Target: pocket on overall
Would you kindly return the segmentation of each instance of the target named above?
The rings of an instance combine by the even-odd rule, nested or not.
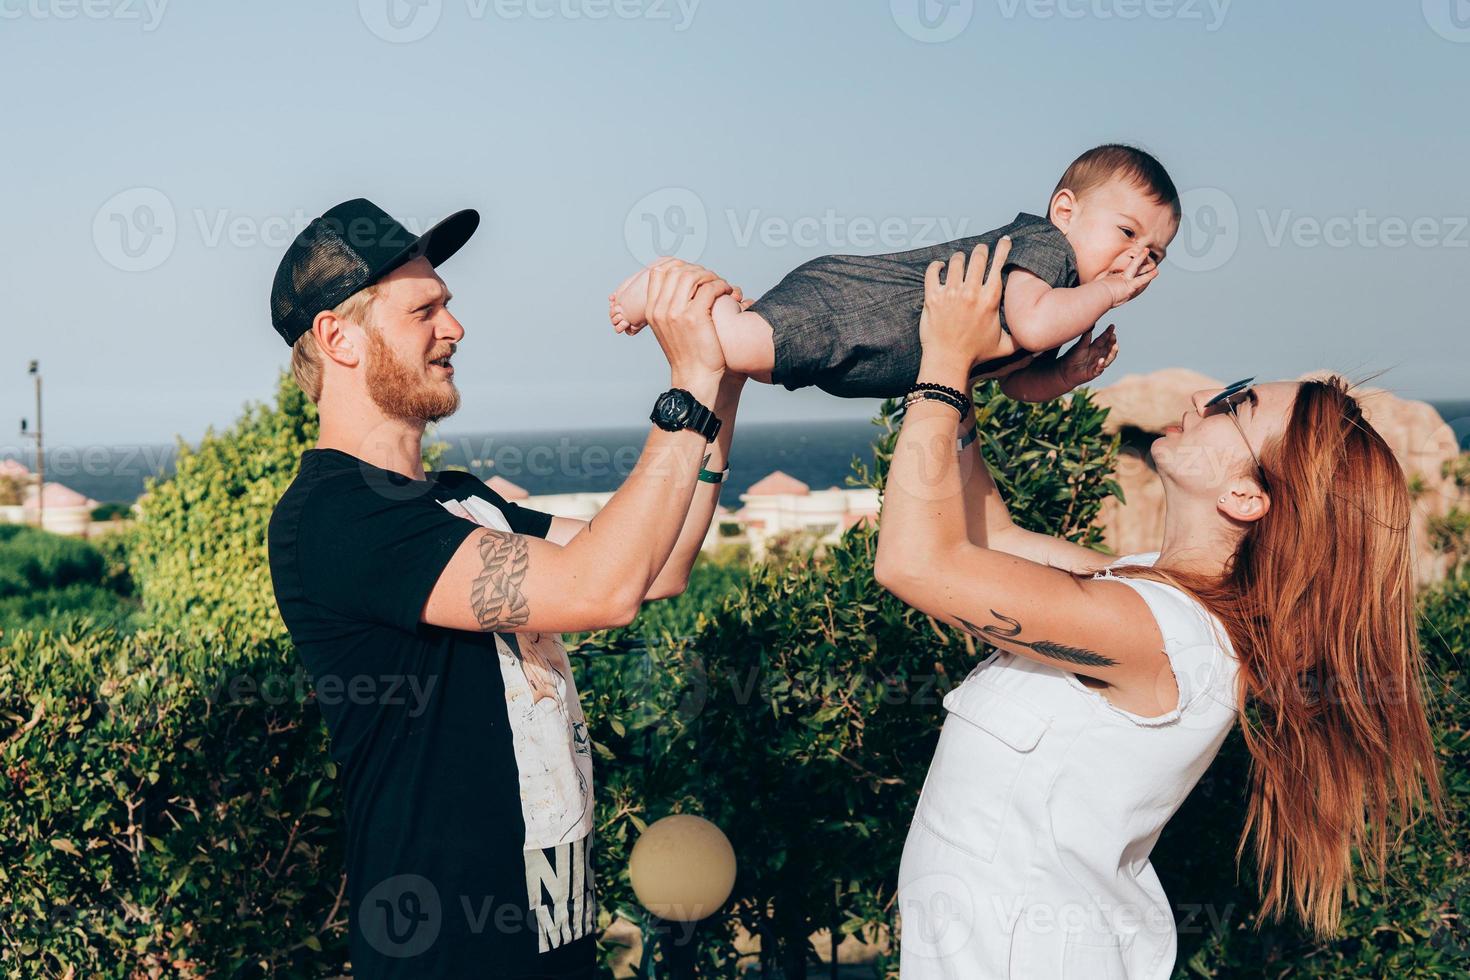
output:
[[[1079,931],[1064,930],[1057,919],[1073,906],[1050,906],[1041,904],[1023,912],[1013,933],[1010,957],[1010,975],[1018,977],[1044,977],[1059,980],[1128,980],[1128,957],[1133,937],[1094,929]]]
[[[1063,948],[1060,980],[1128,980],[1123,944],[1117,936],[1069,937]]]
[[[993,859],[1017,783],[1050,723],[1048,719],[1026,704],[994,688],[971,681],[950,692],[943,701],[948,712],[915,816],[926,829],[962,852],[987,862]]]

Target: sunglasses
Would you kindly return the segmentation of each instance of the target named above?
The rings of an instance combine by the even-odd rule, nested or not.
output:
[[[1252,397],[1251,392],[1254,380],[1252,377],[1228,385],[1205,403],[1203,414],[1209,414],[1219,406],[1223,406],[1235,424],[1258,470],[1262,487],[1269,492],[1269,487],[1264,468],[1246,436],[1238,416],[1236,406]]]

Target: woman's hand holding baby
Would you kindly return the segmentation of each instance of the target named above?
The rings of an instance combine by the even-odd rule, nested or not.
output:
[[[944,282],[940,283],[941,262],[933,262],[926,272],[925,297],[920,323],[920,335],[924,364],[951,372],[958,370],[965,372],[976,363],[998,355],[1002,350],[999,312],[1002,293],[1002,270],[1010,250],[1010,238],[1002,238],[997,244],[990,272],[986,277],[988,249],[983,243],[976,247],[967,266],[963,253],[956,253],[950,260]],[[921,367],[920,379],[931,380]]]

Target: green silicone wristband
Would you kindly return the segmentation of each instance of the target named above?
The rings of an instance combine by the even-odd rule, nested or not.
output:
[[[727,464],[727,467],[721,471],[711,471],[702,467],[699,472],[698,477],[700,481],[712,484],[718,484],[723,482],[729,477],[730,469]],[[710,458],[710,454],[706,454],[702,462],[707,464]]]

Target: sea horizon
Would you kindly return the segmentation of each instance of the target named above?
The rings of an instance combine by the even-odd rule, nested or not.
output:
[[[464,468],[485,480],[498,475],[533,495],[614,491],[631,471],[649,431],[647,426],[617,426],[596,428],[431,432],[425,442],[445,445],[440,468]],[[778,469],[815,489],[846,486],[854,457],[871,464],[873,443],[880,431],[869,418],[799,422],[761,421],[740,422],[731,452],[731,476],[721,496],[726,506],[738,506],[739,496],[757,481]],[[172,476],[178,451],[177,442],[82,446],[46,446],[47,482],[59,482],[101,503],[132,503],[142,494],[149,479]],[[1427,400],[1452,428],[1463,450],[1470,450],[1470,399]],[[0,449],[0,460],[13,459],[35,471],[34,447],[6,446]]]

